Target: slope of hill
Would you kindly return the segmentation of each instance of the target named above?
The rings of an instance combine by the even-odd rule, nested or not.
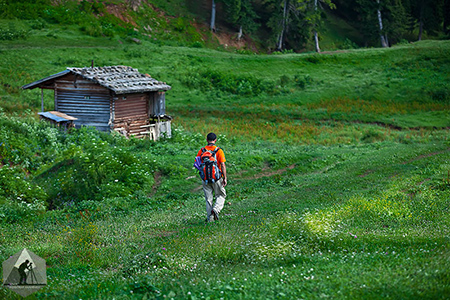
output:
[[[276,49],[275,37],[277,33],[270,29],[263,18],[269,18],[268,9],[263,2],[255,1],[255,8],[261,14],[256,27],[260,29],[253,32],[244,32],[244,39],[237,40],[238,28],[230,24],[226,17],[224,3],[217,2],[216,32],[210,32],[209,27],[211,15],[211,1],[188,1],[184,0],[158,1],[125,0],[108,2],[100,1],[76,1],[52,2],[48,0],[34,1],[28,0],[19,2],[6,0],[1,3],[2,11],[0,15],[1,21],[4,25],[0,31],[0,40],[23,39],[46,32],[50,36],[56,37],[55,32],[65,32],[69,34],[74,31],[80,31],[87,36],[100,37],[100,36],[138,42],[144,40],[151,41],[158,44],[203,47],[258,52],[270,52]],[[320,32],[321,46],[323,50],[347,49],[360,47],[368,44],[373,45],[373,40],[370,44],[365,36],[342,17],[343,12],[338,10],[328,10],[323,13],[324,25]],[[298,38],[302,41],[294,42],[287,42],[296,51],[312,51],[314,47],[312,37],[303,41],[304,37]],[[290,31],[300,30],[293,27]]]

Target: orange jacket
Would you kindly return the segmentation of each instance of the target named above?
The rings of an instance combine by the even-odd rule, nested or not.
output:
[[[226,162],[225,155],[222,149],[221,148],[217,151],[216,156],[216,158],[218,166],[221,172],[223,172],[222,169],[221,163],[224,162]],[[204,147],[207,150],[214,150],[218,147],[215,145],[209,145]],[[197,155],[197,156],[201,156],[202,152],[202,149],[200,149]]]

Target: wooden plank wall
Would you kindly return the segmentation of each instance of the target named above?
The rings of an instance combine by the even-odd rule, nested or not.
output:
[[[79,76],[70,74],[55,81],[56,85],[55,94],[55,110],[65,113],[78,119],[74,122],[76,127],[85,126],[93,126],[102,131],[109,131],[110,127],[109,123],[110,119],[110,105],[111,99],[110,90],[99,85],[91,81],[85,80]]]
[[[118,95],[114,97],[114,129],[120,132],[126,132],[126,136],[133,135],[137,137],[142,137],[141,133],[142,133],[148,130],[144,127],[140,127],[149,124],[148,108],[149,102],[149,94],[134,94]]]

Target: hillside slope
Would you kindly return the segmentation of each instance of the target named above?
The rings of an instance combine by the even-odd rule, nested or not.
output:
[[[19,3],[12,1],[2,3],[3,11],[0,15],[0,21],[3,25],[0,31],[0,40],[6,40],[24,38],[37,34],[48,28],[50,37],[56,32],[67,32],[69,35],[71,30],[79,30],[86,35],[96,37],[105,36],[111,38],[119,37],[131,41],[147,40],[157,43],[188,46],[193,44],[202,47],[244,50],[255,52],[266,52],[275,49],[274,34],[261,19],[256,32],[244,32],[243,39],[237,40],[238,28],[226,21],[223,3],[217,3],[216,31],[212,33],[209,29],[211,14],[211,1],[207,0],[201,1],[174,0],[170,1],[143,1],[137,0],[129,1],[123,0],[110,2],[98,1],[65,1],[64,3],[45,1],[36,2],[27,0]],[[335,10],[329,10],[320,36],[323,50],[331,50],[358,47],[364,44],[360,33],[345,21],[340,16]],[[312,38],[296,48],[295,51],[312,51],[313,47]],[[261,10],[262,4],[258,4]]]

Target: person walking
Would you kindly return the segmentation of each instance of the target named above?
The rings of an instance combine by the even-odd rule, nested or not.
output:
[[[217,140],[216,134],[211,132],[206,136],[207,145],[198,151],[194,165],[199,171],[202,181],[206,204],[207,222],[211,222],[219,219],[219,214],[224,206],[226,195],[227,175],[225,162],[226,162],[224,151],[215,145]],[[213,204],[214,197],[215,195],[215,201]]]

